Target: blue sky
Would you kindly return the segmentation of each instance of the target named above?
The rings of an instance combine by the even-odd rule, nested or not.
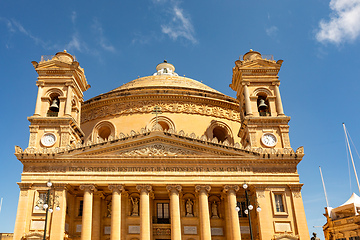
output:
[[[30,61],[40,61],[41,55],[52,55],[65,49],[77,57],[92,87],[85,94],[85,100],[113,89],[140,76],[152,75],[156,65],[166,59],[175,65],[177,73],[200,81],[228,95],[236,97],[230,86],[234,61],[251,49],[274,56],[275,60],[283,59],[284,63],[279,74],[281,82],[280,88],[285,114],[292,117],[290,124],[290,140],[293,148],[304,146],[306,155],[298,167],[301,181],[304,185],[302,193],[310,232],[317,231],[322,239],[322,228],[312,228],[325,224],[324,209],[326,205],[318,166],[322,166],[330,204],[334,207],[344,203],[355,192],[359,194],[352,174],[350,186],[348,163],[342,126],[344,121],[356,146],[360,146],[359,106],[360,68],[359,62],[360,50],[360,0],[256,0],[252,1],[234,0],[181,1],[177,0],[129,1],[26,1],[0,0],[0,73],[2,86],[0,90],[1,132],[0,157],[1,161],[0,176],[0,197],[4,198],[0,216],[0,232],[13,232],[19,191],[16,182],[20,181],[22,165],[14,156],[14,144],[27,148],[29,132],[27,117],[33,115],[37,91],[35,83],[37,75]],[[354,150],[356,164],[360,167],[360,162]]]

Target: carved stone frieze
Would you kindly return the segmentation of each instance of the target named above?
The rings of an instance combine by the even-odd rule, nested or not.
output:
[[[196,103],[189,102],[169,101],[164,102],[154,101],[135,101],[133,102],[119,102],[108,105],[102,106],[93,111],[93,109],[84,109],[81,116],[82,122],[86,122],[94,119],[103,117],[111,115],[124,115],[138,113],[151,113],[156,105],[162,108],[162,112],[178,113],[197,114],[203,115],[223,118],[228,119],[234,121],[240,121],[240,117],[239,112],[235,110],[213,105]]]
[[[193,151],[187,150],[181,148],[163,145],[164,144],[151,144],[153,145],[146,146],[142,146],[137,148],[122,152],[116,154],[116,155],[125,156],[168,156],[187,155],[198,155],[199,153]]]
[[[154,231],[154,235],[171,235],[171,228],[167,227],[158,227],[154,228],[153,233]]]

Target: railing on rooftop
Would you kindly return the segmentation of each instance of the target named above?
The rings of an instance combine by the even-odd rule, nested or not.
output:
[[[40,62],[51,60],[55,55],[42,55],[41,58]],[[75,56],[73,54],[72,56],[74,59],[74,61],[77,61]]]
[[[263,54],[261,55],[262,59],[273,60],[274,60],[274,59],[273,55],[265,54]],[[243,61],[243,56],[245,55],[240,55],[239,59],[242,61]]]

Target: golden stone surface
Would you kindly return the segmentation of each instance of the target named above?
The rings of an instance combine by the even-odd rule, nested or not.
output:
[[[244,59],[236,61],[230,86],[237,94],[237,100],[225,95],[195,80],[177,75],[174,66],[166,62],[159,64],[154,75],[136,79],[104,94],[83,102],[83,92],[89,88],[84,71],[69,53],[61,52],[46,60],[32,63],[39,75],[37,83],[38,93],[34,115],[28,118],[30,122],[29,146],[25,149],[15,146],[15,155],[24,166],[20,187],[18,210],[13,239],[33,239],[44,234],[43,229],[34,226],[45,226],[45,210],[35,210],[36,205],[47,192],[46,182],[50,179],[53,184],[51,204],[57,203],[61,210],[50,212],[46,234],[52,240],[61,239],[125,240],[188,239],[201,240],[250,239],[249,221],[245,213],[246,201],[243,184],[247,182],[249,201],[254,207],[250,212],[254,239],[310,239],[307,226],[301,194],[297,165],[305,154],[302,146],[295,151],[290,146],[288,122],[291,118],[284,114],[279,88],[278,72],[283,62],[263,59],[260,53],[252,51],[244,55]],[[264,134],[271,135],[275,142],[267,145],[262,138]],[[46,139],[52,133],[56,138]],[[240,206],[240,213],[235,209]],[[259,206],[262,210],[257,212]]]

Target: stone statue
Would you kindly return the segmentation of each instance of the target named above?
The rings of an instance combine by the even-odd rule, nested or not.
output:
[[[193,204],[194,204],[191,199],[188,199],[186,203],[186,217],[191,217],[195,216],[193,214]]]
[[[111,217],[112,203],[112,201],[109,201],[107,204],[107,210],[106,217]]]
[[[214,201],[211,206],[212,210],[212,218],[219,218],[218,213],[218,207],[216,201]]]
[[[313,237],[312,235],[311,240],[319,240],[321,239],[315,236],[317,235],[314,231],[313,233]]]
[[[139,202],[138,198],[132,198],[131,196],[130,200],[131,198],[132,206],[132,211],[131,216],[139,216]]]

